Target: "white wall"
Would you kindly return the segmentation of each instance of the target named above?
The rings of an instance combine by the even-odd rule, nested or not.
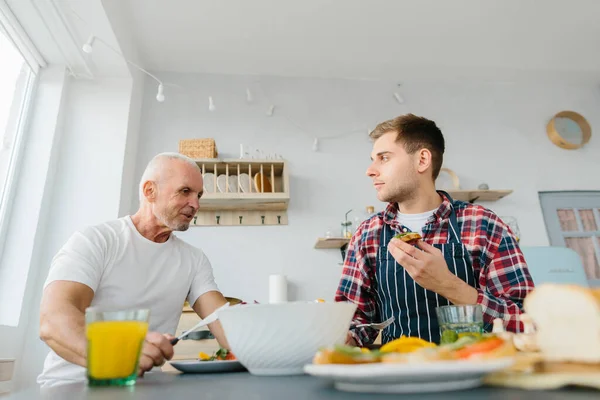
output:
[[[292,283],[292,299],[332,298],[341,272],[339,251],[312,249],[316,239],[330,227],[337,230],[345,212],[372,204],[378,210],[382,208],[364,172],[368,165],[371,145],[365,134],[378,122],[409,111],[436,120],[447,140],[445,164],[459,175],[462,188],[473,188],[484,181],[495,189],[513,189],[514,193],[501,201],[483,204],[500,214],[516,216],[521,229],[523,245],[547,245],[548,241],[537,192],[545,190],[600,190],[600,185],[595,173],[600,167],[600,141],[595,137],[584,149],[576,151],[561,150],[550,143],[545,134],[546,122],[558,111],[572,109],[583,114],[594,128],[600,126],[600,92],[597,87],[498,83],[404,83],[400,90],[406,102],[400,106],[393,98],[395,83],[385,82],[278,78],[253,77],[171,74],[164,73],[159,76],[169,84],[164,104],[155,102],[156,84],[147,80],[140,133],[136,177],[140,177],[145,165],[152,156],[162,151],[176,151],[179,138],[215,137],[221,157],[238,157],[240,142],[281,154],[289,161],[291,180],[291,199],[289,209],[289,225],[284,227],[215,227],[192,228],[179,236],[205,250],[213,264],[218,283],[225,294],[251,300],[266,301],[268,296],[268,274],[284,272]],[[313,138],[351,133],[338,139],[321,140],[319,153],[311,150]],[[245,88],[250,86],[255,98],[255,103],[246,104]],[[213,96],[217,110],[211,114],[207,108],[209,95]],[[276,105],[274,117],[267,118],[264,113],[271,103]],[[131,210],[135,210],[138,204],[135,198]]]

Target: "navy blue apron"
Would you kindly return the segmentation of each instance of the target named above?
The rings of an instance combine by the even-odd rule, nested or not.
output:
[[[436,343],[440,343],[440,334],[435,307],[451,304],[448,300],[434,292],[424,289],[414,281],[402,266],[398,264],[389,252],[387,247],[389,242],[398,232],[394,231],[390,225],[384,224],[380,237],[380,244],[377,259],[376,269],[378,314],[382,322],[395,315],[395,322],[382,331],[382,343],[384,344],[403,335],[417,337]],[[476,287],[476,283],[470,254],[460,240],[460,233],[454,208],[452,205],[449,221],[447,244],[436,244],[435,247],[441,250],[450,271],[471,286]],[[444,192],[452,204],[453,200]],[[406,230],[404,226],[400,229]]]

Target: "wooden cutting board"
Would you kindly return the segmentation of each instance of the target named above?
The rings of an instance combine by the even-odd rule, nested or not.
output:
[[[572,385],[600,389],[600,365],[594,364],[582,366],[578,364],[563,363],[559,364],[554,364],[536,363],[529,373],[527,370],[527,357],[532,357],[527,355],[523,355],[517,358],[517,366],[508,370],[491,374],[484,378],[484,383],[489,385],[534,390],[550,390]]]

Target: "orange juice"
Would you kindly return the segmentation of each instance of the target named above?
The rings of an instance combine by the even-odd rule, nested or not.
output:
[[[87,357],[88,376],[90,380],[108,380],[128,378],[135,380],[139,358],[140,354],[148,328],[148,323],[140,321],[96,321],[87,324],[86,334],[88,342]]]

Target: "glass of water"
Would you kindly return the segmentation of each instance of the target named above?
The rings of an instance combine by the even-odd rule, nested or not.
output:
[[[440,329],[441,339],[441,344],[453,343],[460,338],[466,336],[471,336],[480,337],[483,331],[483,313],[481,305],[477,304],[475,305],[452,305],[437,307],[436,312]]]

